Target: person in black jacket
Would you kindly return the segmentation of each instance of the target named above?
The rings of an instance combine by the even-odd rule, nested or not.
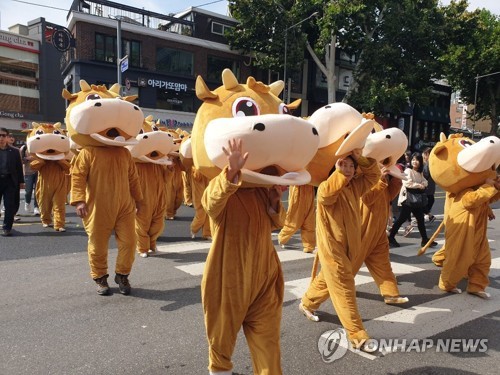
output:
[[[2,127],[0,130],[0,200],[3,199],[5,210],[2,229],[2,236],[10,236],[12,233],[12,226],[14,221],[14,217],[19,208],[20,196],[20,190],[24,184],[24,177],[20,153],[18,149],[8,145],[7,139],[9,132],[7,129]]]

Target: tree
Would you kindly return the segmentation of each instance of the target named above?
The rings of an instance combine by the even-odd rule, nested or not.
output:
[[[447,47],[446,52],[441,58],[447,78],[454,89],[460,91],[462,99],[467,103],[471,104],[475,102],[477,80],[476,118],[472,120],[489,118],[491,122],[490,135],[499,134],[497,125],[500,112],[500,74],[494,74],[500,71],[500,17],[484,9],[471,12],[466,11],[467,1],[452,2],[445,10],[446,17],[454,22],[449,22],[451,43]],[[471,118],[473,113],[468,113]]]
[[[437,0],[307,0],[301,1],[255,0],[231,0],[230,6],[233,16],[241,22],[230,36],[230,47],[246,52],[254,51],[259,67],[278,69],[283,60],[283,45],[285,29],[316,11],[321,16],[287,32],[295,36],[289,39],[287,60],[293,70],[304,57],[304,47],[307,49],[318,67],[327,78],[328,102],[335,102],[335,62],[336,48],[350,55],[356,54],[357,61],[349,92],[345,100],[361,110],[383,113],[388,107],[395,111],[402,110],[408,101],[425,103],[431,95],[432,79],[441,76],[437,60],[440,56],[440,47],[443,43],[443,15],[439,11]]]

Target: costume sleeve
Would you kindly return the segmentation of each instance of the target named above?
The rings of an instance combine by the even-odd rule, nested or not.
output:
[[[376,160],[371,158],[366,158],[361,155],[358,159],[358,164],[361,174],[352,180],[351,183],[353,185],[353,189],[359,197],[367,193],[377,182],[380,178],[381,174],[380,169]]]
[[[369,207],[371,207],[374,203],[376,199],[380,196],[379,193],[387,188],[388,185],[384,178],[381,178],[370,190],[363,195],[362,199],[365,205]]]
[[[390,201],[391,201],[397,197],[402,187],[402,180],[398,178],[394,177],[393,177],[389,180],[388,187],[388,192]]]
[[[42,168],[46,163],[43,159],[38,159],[38,158],[31,161],[30,164],[31,169],[32,169],[36,171],[40,171]]]
[[[131,195],[135,202],[139,202],[143,200],[143,196],[141,188],[140,181],[135,163],[129,153],[129,169],[128,174],[130,190]]]
[[[497,195],[498,191],[494,186],[487,184],[482,184],[478,189],[474,190],[467,191],[462,197],[462,203],[465,209],[471,209],[476,208],[486,203],[489,203],[491,199]]]
[[[339,170],[335,170],[329,177],[326,181],[324,181],[319,185],[317,195],[317,203],[326,206],[333,205],[339,197],[342,190],[348,183],[347,179]]]
[[[70,164],[67,160],[63,159],[57,162],[60,167],[64,172],[68,172],[70,168]]]
[[[219,175],[212,179],[209,183],[203,194],[201,203],[207,214],[213,219],[217,218],[224,209],[228,200],[238,189],[242,185],[241,175],[241,171],[237,174],[238,182],[235,184],[231,183],[227,178],[227,165]]]
[[[71,205],[76,205],[77,202],[86,202],[86,187],[87,179],[90,169],[90,155],[88,150],[84,148],[80,152],[76,158],[72,167],[71,182]]]
[[[286,211],[285,211],[281,201],[279,203],[278,212],[277,212],[271,207],[269,203],[268,202],[268,214],[271,220],[272,226],[272,230],[281,229],[284,225],[286,217]],[[269,194],[269,189],[268,191],[268,196]],[[269,202],[269,198],[268,201]]]

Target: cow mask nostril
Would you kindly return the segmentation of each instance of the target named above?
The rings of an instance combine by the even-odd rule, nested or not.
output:
[[[97,103],[96,102],[94,106],[98,107],[102,106],[102,103],[98,102]]]
[[[386,139],[391,139],[391,137],[388,133],[388,135],[386,135]]]
[[[253,130],[262,131],[266,130],[265,129],[265,125],[262,123],[258,123],[254,125]]]
[[[113,129],[108,130],[106,133],[107,136],[112,137],[116,137],[120,135],[117,129],[115,128],[111,128]]]
[[[319,135],[317,129],[313,127],[312,130],[313,135],[318,136]]]

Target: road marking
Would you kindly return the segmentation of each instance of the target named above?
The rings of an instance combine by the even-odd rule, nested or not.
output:
[[[193,251],[198,250],[207,250],[211,247],[211,242],[209,241],[200,242],[196,241],[189,242],[177,242],[169,244],[157,246],[157,252],[174,253],[180,253]]]
[[[314,254],[306,253],[300,251],[290,250],[282,250],[277,252],[280,262],[285,262],[297,260],[310,259],[314,258]],[[199,276],[203,274],[205,262],[198,263],[194,263],[186,265],[179,266],[174,267],[193,276]]]
[[[311,279],[310,277],[306,277],[308,278],[297,279],[285,282],[285,291],[284,302],[287,302],[299,299],[301,299],[306,292],[309,286]],[[424,269],[417,267],[396,262],[392,262],[391,264],[394,275],[400,275],[419,272],[424,270]],[[371,276],[360,274],[358,273],[355,277],[355,285],[357,286],[374,282],[373,278]],[[369,272],[367,268],[363,267],[359,272],[365,273]]]
[[[398,248],[390,248],[390,255],[394,254],[399,256],[408,257],[412,257],[416,256],[418,251],[421,247],[416,244],[410,244],[404,245]],[[441,248],[445,243],[444,239],[435,240],[439,245],[433,248],[428,248],[425,253],[426,255],[430,255],[441,249]],[[410,251],[408,248],[412,247],[416,251]],[[496,240],[489,239],[488,242],[491,243]]]

